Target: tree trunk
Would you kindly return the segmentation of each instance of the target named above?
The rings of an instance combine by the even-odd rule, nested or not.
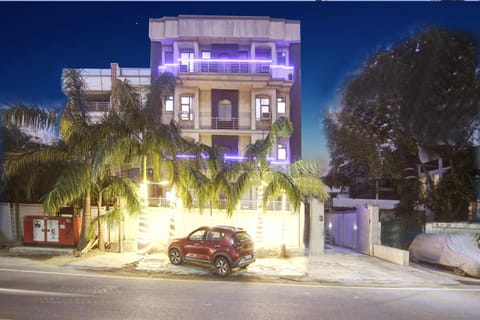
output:
[[[99,250],[104,251],[105,251],[105,244],[103,232],[103,224],[100,217],[102,204],[101,196],[99,196],[99,199],[97,204],[98,220],[98,226],[97,224],[98,230],[98,246]]]
[[[119,253],[123,253],[124,249],[123,242],[123,235],[124,221],[123,212],[122,210],[122,215],[119,224],[119,233],[118,231],[119,239]]]
[[[91,202],[90,192],[87,192],[85,196],[84,203],[84,205],[82,217],[82,226],[79,243],[77,247],[78,251],[80,251],[84,249],[87,245],[89,241],[88,235],[91,222],[91,205],[90,200]]]
[[[263,201],[264,189],[263,184],[262,182],[258,188],[257,202],[258,200],[257,207],[257,217],[256,236],[255,245],[257,249],[257,255],[260,256],[264,255],[264,244],[263,221],[263,217],[265,209],[263,205]]]
[[[281,233],[281,243],[279,249],[278,255],[282,258],[286,258],[287,257],[286,246],[286,234],[287,214],[287,206],[286,197],[285,193],[283,193],[282,198],[282,206],[281,210],[284,212],[282,212]]]

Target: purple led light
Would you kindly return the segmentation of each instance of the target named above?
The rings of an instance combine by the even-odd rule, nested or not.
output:
[[[178,64],[174,63],[168,63],[170,64],[165,64],[158,67],[160,69],[167,69],[169,67],[178,67]]]
[[[224,156],[224,160],[235,160],[237,161],[248,160],[248,158],[244,156],[237,155],[225,154]],[[291,163],[287,160],[276,160],[272,157],[267,157],[267,160],[271,162],[273,164],[289,164]],[[183,154],[179,154],[175,157],[182,159],[194,159],[196,155]],[[208,159],[209,158],[208,154],[203,153],[199,155],[204,159]]]
[[[184,154],[180,154],[175,156],[178,158],[185,159],[191,159],[196,157],[193,155]]]
[[[261,59],[201,59],[197,58],[189,59],[184,59],[178,58],[177,61],[182,62],[210,62],[227,62],[248,63],[271,63],[272,61],[273,60]]]
[[[224,157],[224,159],[235,160],[245,160],[246,158],[247,157],[235,155],[229,155],[225,154]]]
[[[285,161],[271,161],[272,164],[276,164],[283,165],[289,164],[291,163],[287,160],[283,160]]]
[[[276,65],[272,65],[269,67],[274,68],[279,68],[288,70],[292,70],[295,68],[292,66]]]

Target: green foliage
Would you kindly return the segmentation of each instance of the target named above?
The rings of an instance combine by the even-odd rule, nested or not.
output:
[[[328,199],[329,196],[325,188],[325,185],[321,177],[323,172],[320,167],[316,163],[307,161],[300,160],[290,165],[290,175],[293,179],[295,184],[302,194],[307,198],[316,198],[320,201],[324,201]]]
[[[456,156],[455,162],[456,166],[447,172],[437,184],[433,186],[431,191],[424,200],[425,204],[435,212],[435,221],[466,221],[468,217],[469,204],[475,199],[474,165],[475,157],[473,149],[460,151]]]
[[[418,181],[410,184],[404,181],[404,169],[415,165],[418,160],[418,148],[436,152],[450,164],[452,171],[456,171],[458,154],[475,144],[474,133],[479,128],[480,114],[480,81],[478,71],[478,53],[477,44],[474,38],[462,33],[434,28],[428,28],[387,50],[379,50],[364,63],[360,71],[349,79],[342,93],[341,109],[336,112],[327,112],[323,118],[332,158],[331,167],[327,181],[334,186],[348,181],[345,177],[346,167],[350,178],[362,177],[379,180],[380,185],[387,181],[393,182],[396,190],[400,192],[401,204],[398,211],[408,214],[419,200]],[[469,187],[465,179],[455,179],[457,187],[466,191]],[[458,194],[453,197],[463,203],[465,198]],[[434,192],[447,193],[448,187]],[[440,211],[443,205],[431,205]],[[440,197],[434,196],[435,201],[440,201]]]
[[[97,224],[111,226],[109,227],[119,226],[121,221],[123,221],[124,217],[124,213],[122,211],[120,207],[116,206],[102,215],[99,215],[91,221],[90,229],[88,236],[89,239],[94,239],[97,231],[95,227],[99,225]]]

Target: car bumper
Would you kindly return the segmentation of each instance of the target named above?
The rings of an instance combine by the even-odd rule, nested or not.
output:
[[[253,254],[249,256],[240,257],[242,258],[238,259],[234,266],[235,267],[244,267],[254,262],[255,262],[256,258],[254,254]]]

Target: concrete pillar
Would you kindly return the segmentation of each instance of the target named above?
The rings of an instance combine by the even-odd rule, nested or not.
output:
[[[379,206],[370,204],[367,206],[369,221],[369,255],[373,255],[374,245],[379,245],[380,243],[380,234],[379,211]]]
[[[309,256],[315,256],[322,255],[324,252],[324,203],[315,199],[311,201],[310,208],[310,231]]]

